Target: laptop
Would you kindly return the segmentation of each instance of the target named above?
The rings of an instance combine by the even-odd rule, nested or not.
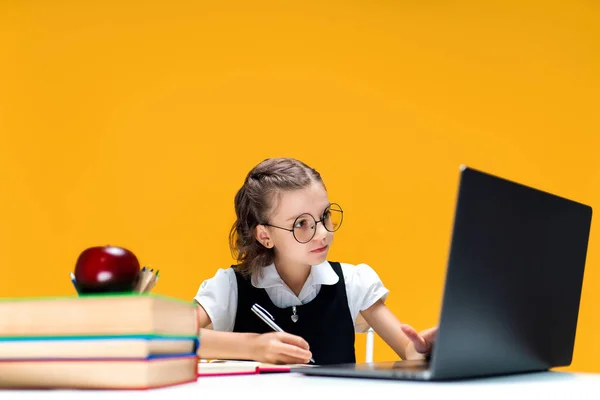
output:
[[[572,359],[592,214],[592,207],[465,166],[461,166],[459,188],[436,343],[428,360],[343,364],[293,369],[305,375],[413,380],[449,380],[545,371],[553,367],[568,366]]]

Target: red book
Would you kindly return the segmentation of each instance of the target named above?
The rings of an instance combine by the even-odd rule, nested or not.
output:
[[[10,360],[0,361],[0,389],[119,389],[142,390],[169,386],[196,381],[198,376],[198,364],[196,354],[182,356],[160,356],[143,359],[40,359]]]

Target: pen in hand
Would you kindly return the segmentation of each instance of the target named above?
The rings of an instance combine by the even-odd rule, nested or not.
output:
[[[251,309],[259,318],[275,331],[280,332],[286,332],[282,329],[274,322],[274,318],[263,308],[259,304],[254,304]],[[311,363],[316,364],[313,358],[309,358]]]

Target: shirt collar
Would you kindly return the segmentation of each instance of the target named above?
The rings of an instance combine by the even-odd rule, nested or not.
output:
[[[311,266],[311,271],[306,283],[314,286],[317,285],[335,285],[339,280],[339,278],[327,260],[326,262]],[[274,263],[262,268],[262,274],[259,274],[256,279],[252,279],[252,284],[254,287],[263,289],[268,288],[282,286],[287,286],[280,277]]]

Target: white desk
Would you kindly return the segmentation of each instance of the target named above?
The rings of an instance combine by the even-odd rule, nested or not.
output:
[[[196,383],[146,391],[81,391],[61,390],[39,391],[0,391],[0,400],[44,399],[61,400],[78,399],[106,399],[110,400],[138,398],[172,400],[189,399],[200,400],[232,398],[242,400],[258,399],[263,400],[277,399],[286,400],[292,399],[313,400],[325,399],[329,400],[374,399],[420,400],[429,398],[466,400],[471,399],[483,400],[496,399],[510,400],[521,399],[558,399],[563,400],[600,399],[600,374],[579,374],[560,372],[547,372],[524,375],[449,382],[417,382],[365,379],[311,377],[293,373],[288,373],[218,377],[200,377]]]

